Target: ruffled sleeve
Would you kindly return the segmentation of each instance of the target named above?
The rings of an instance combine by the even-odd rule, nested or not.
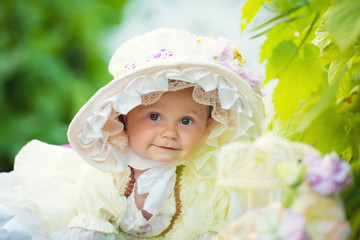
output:
[[[112,234],[117,232],[117,228],[125,212],[127,204],[126,198],[123,195],[126,189],[127,184],[130,179],[130,172],[129,167],[121,173],[116,174],[108,173],[104,173],[90,166],[87,165],[80,177],[75,192],[75,203],[78,215],[72,219],[69,225],[70,228],[81,228],[103,233]]]

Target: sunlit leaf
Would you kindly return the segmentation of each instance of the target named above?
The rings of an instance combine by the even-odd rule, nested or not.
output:
[[[342,97],[346,98],[350,101],[352,101],[351,91],[354,87],[356,84],[360,84],[360,79],[355,77],[356,73],[359,72],[360,72],[360,65],[358,62],[356,65],[355,63],[352,67],[348,66],[349,67],[349,71],[346,73],[341,82],[337,93],[337,99],[342,98]]]
[[[320,57],[324,55],[325,54],[330,50],[328,49],[335,46],[331,46],[332,42],[332,40],[329,34],[327,27],[327,19],[325,14],[319,26],[316,30],[315,33],[316,37],[310,42],[312,43],[318,47],[320,51],[319,54]]]
[[[360,1],[356,0],[336,0],[329,14],[328,21],[328,26],[329,32],[333,39],[336,44],[343,53],[360,35]]]
[[[281,12],[287,12],[292,9],[301,7],[305,6],[309,4],[309,1],[307,0],[272,0],[272,5],[275,9],[276,11]]]
[[[241,31],[243,31],[251,21],[264,3],[265,3],[265,0],[247,0],[244,5],[242,9],[243,15],[242,13],[241,26]]]
[[[301,140],[307,143],[312,145],[322,152],[325,153],[333,151],[340,152],[345,149],[346,143],[346,133],[344,127],[346,123],[345,119],[336,114],[336,108],[334,105],[330,105],[319,114],[311,123],[302,134]]]
[[[267,26],[271,24],[271,23],[278,22],[283,22],[284,20],[287,21],[291,21],[290,17],[289,16],[294,12],[301,8],[303,6],[296,6],[287,11],[277,15],[264,23],[252,29],[252,31],[257,30],[258,30]]]
[[[301,121],[296,131],[298,132],[302,132],[303,131],[312,123],[314,119],[316,119],[319,114],[321,114],[324,109],[335,102],[336,93],[338,89],[339,84],[343,75],[344,75],[344,71],[338,74],[337,78],[332,85],[328,88],[326,88],[318,100],[311,108],[308,112],[304,113],[301,119]]]
[[[284,42],[275,49],[272,57],[270,57],[267,67],[268,68],[267,75],[269,72],[269,77],[279,77],[279,82],[274,91],[273,97],[273,101],[275,105],[275,110],[282,120],[286,120],[290,118],[292,114],[296,111],[301,100],[307,99],[320,89],[318,88],[324,83],[325,73],[321,68],[316,60],[318,52],[316,48],[310,45],[305,46],[302,57],[296,55],[291,64],[285,69],[288,61],[292,56],[293,52],[296,50],[296,46],[289,42]]]

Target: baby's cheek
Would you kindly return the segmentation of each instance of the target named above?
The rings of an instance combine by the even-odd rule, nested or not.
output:
[[[193,149],[197,147],[202,141],[203,137],[203,132],[199,131],[194,131],[196,132],[190,132],[186,137],[186,143],[189,149]]]

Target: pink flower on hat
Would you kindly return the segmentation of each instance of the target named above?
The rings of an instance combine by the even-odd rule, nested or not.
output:
[[[248,82],[250,86],[259,96],[263,96],[263,94],[260,87],[262,81],[264,77],[264,76],[257,71],[258,70],[247,68],[239,68],[239,75]]]
[[[219,64],[226,67],[232,71],[237,73],[240,68],[236,60],[234,62],[234,51],[232,48],[232,44],[230,39],[225,38],[221,37],[217,39],[214,39],[210,37],[206,37],[198,40],[198,47],[196,51],[197,57],[198,58],[202,59]]]
[[[256,70],[243,67],[244,60],[241,55],[240,51],[235,47],[232,44],[231,40],[226,38],[221,37],[216,39],[209,37],[198,39],[198,45],[195,51],[196,58],[216,63],[223,66],[236,73],[240,75],[243,79],[247,81],[251,88],[260,96],[262,96],[260,85],[264,77]]]

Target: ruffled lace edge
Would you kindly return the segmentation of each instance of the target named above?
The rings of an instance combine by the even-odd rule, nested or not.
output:
[[[120,93],[116,94],[111,97],[96,104],[92,109],[93,115],[84,120],[82,132],[78,136],[78,141],[81,148],[88,154],[90,163],[102,171],[121,172],[127,167],[127,153],[118,149],[110,143],[111,133],[103,128],[115,111],[119,114],[126,114],[134,108],[142,103],[142,95],[157,92],[164,92],[168,91],[168,79],[182,81],[199,85],[205,92],[217,90],[221,107],[222,109],[233,110],[236,115],[236,127],[230,130],[232,136],[231,140],[240,139],[254,139],[258,135],[255,123],[252,119],[253,115],[253,111],[247,100],[240,93],[237,86],[233,82],[222,75],[215,73],[208,69],[202,67],[182,68],[178,67],[176,68],[166,69],[155,72],[152,74],[140,75],[134,78]],[[217,138],[226,131],[227,126],[219,126],[223,129],[211,132],[206,142],[209,146],[217,146]]]

